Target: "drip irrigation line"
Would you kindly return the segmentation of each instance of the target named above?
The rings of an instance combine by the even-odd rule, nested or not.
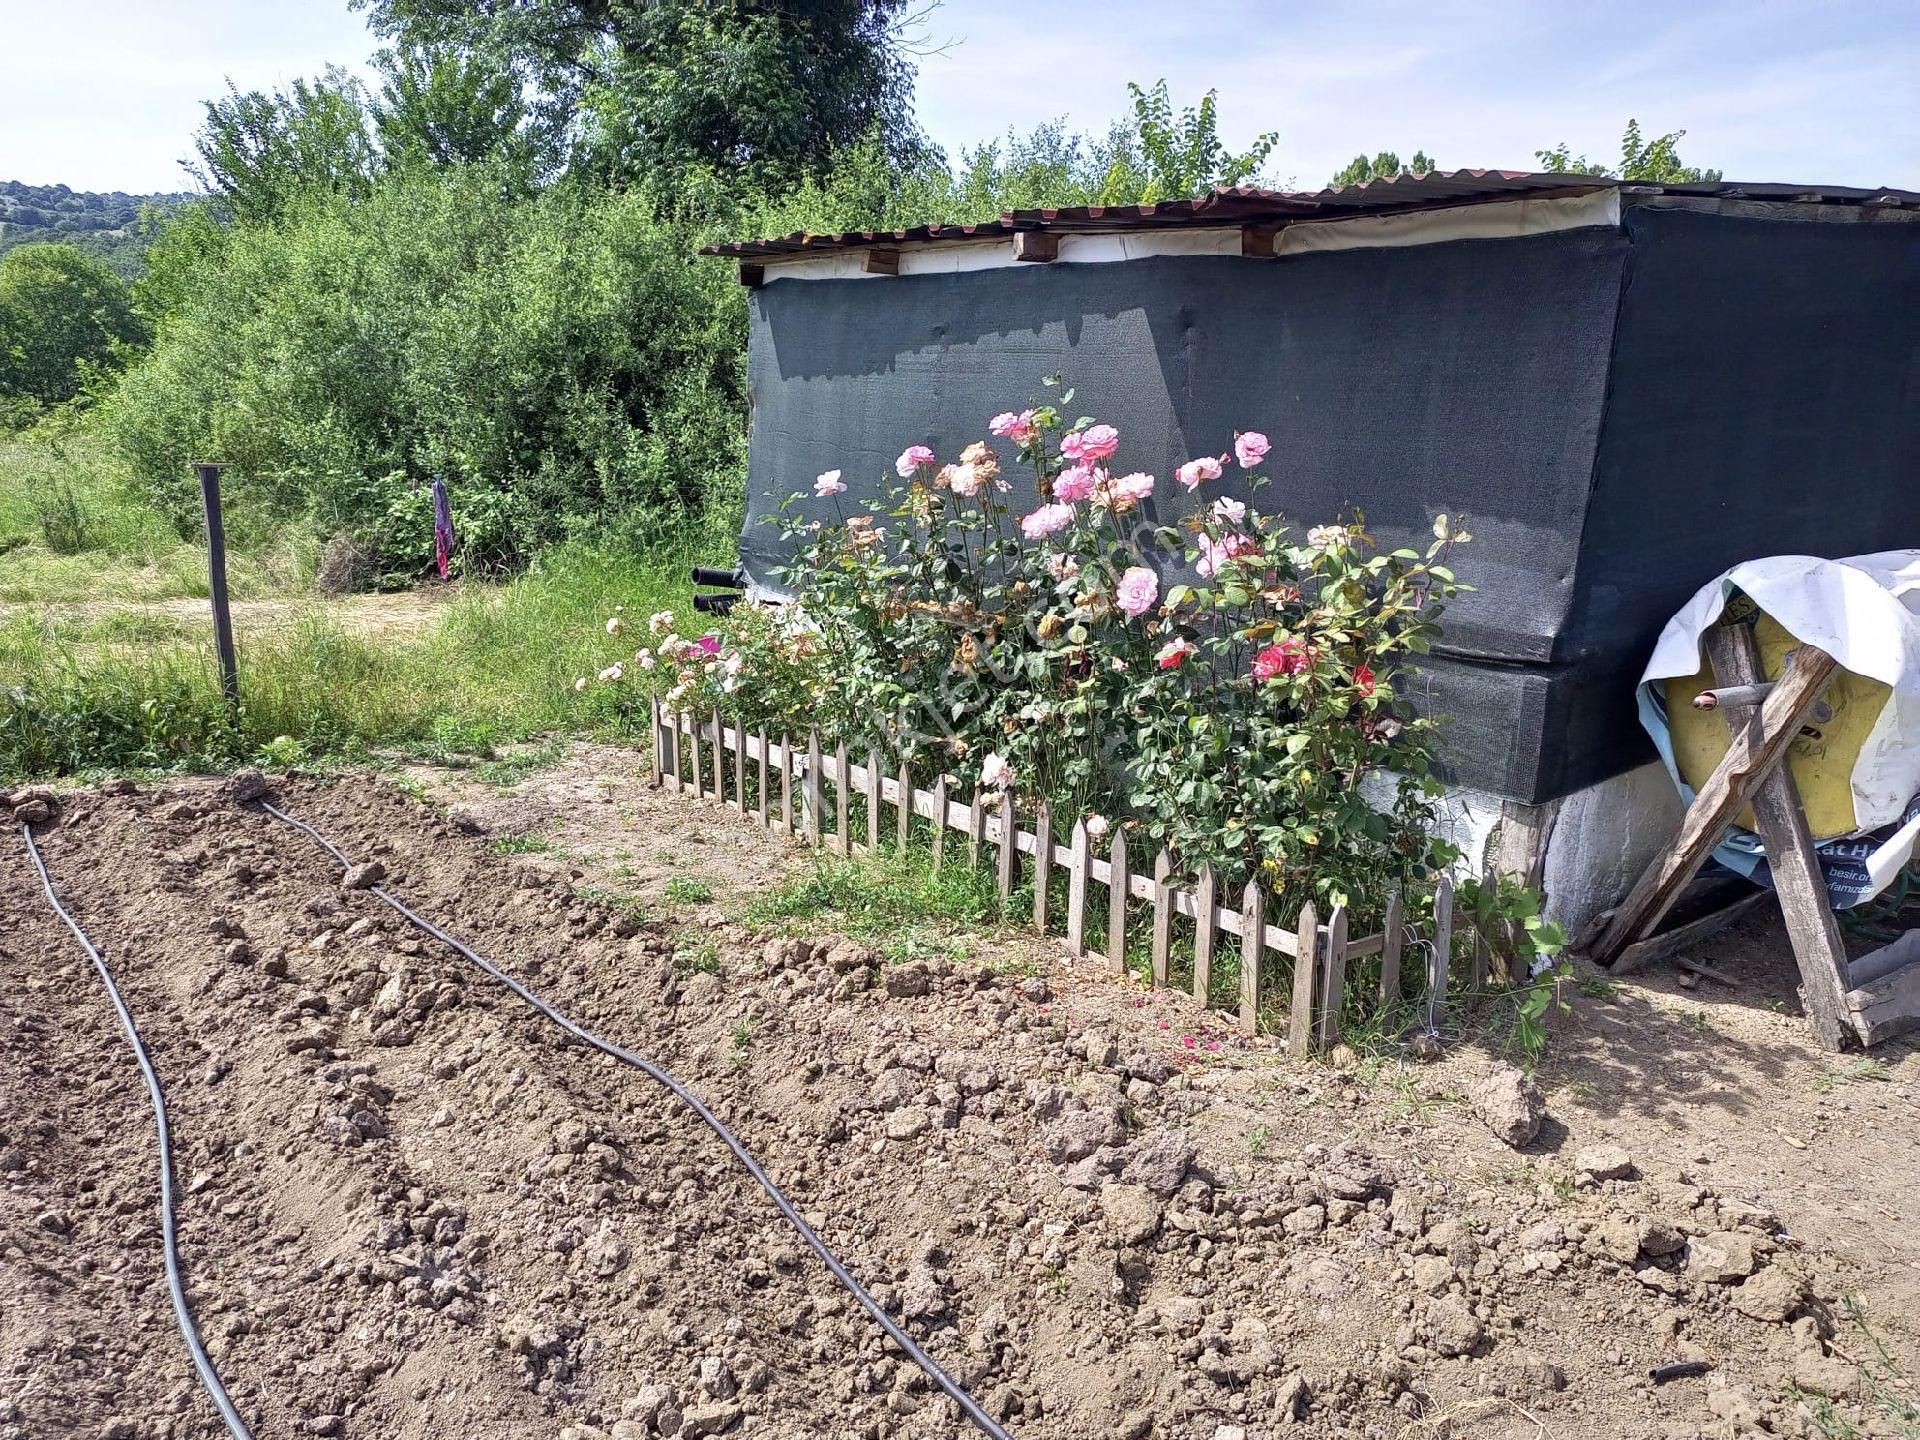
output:
[[[955,1402],[970,1421],[993,1440],[1014,1440],[1010,1433],[996,1421],[881,1306],[816,1233],[730,1128],[692,1091],[664,1069],[640,1054],[601,1038],[580,1025],[451,934],[420,915],[384,889],[375,886],[369,892],[427,934],[444,943],[507,988],[557,1026],[601,1052],[642,1071],[686,1104],[726,1145],[829,1270],[900,1348]],[[261,800],[261,808],[271,816],[306,833],[347,870],[354,865],[348,855],[313,826]]]
[[[177,1323],[191,1355],[195,1370],[234,1440],[253,1440],[252,1434],[231,1401],[200,1339],[185,1291],[177,1250],[170,1130],[161,1083],[134,1022],[104,958],[59,899],[27,825],[20,828],[30,858],[49,903],[91,959],[107,991],[122,1028],[142,1072],[156,1120],[159,1152],[163,1257],[166,1278]]]

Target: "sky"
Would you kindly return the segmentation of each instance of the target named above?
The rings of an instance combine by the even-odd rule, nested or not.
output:
[[[1910,0],[1360,0],[1278,4],[1225,0],[947,0],[917,26],[919,120],[949,152],[1063,116],[1071,128],[1098,131],[1128,108],[1126,82],[1166,79],[1178,104],[1217,90],[1223,136],[1238,149],[1266,129],[1279,132],[1268,175],[1278,183],[1316,189],[1358,151],[1426,149],[1444,167],[1532,168],[1535,151],[1563,140],[1597,161],[1614,162],[1626,118],[1637,116],[1648,136],[1683,127],[1682,158],[1744,180],[1920,186],[1920,5]],[[360,68],[375,46],[360,14],[333,0],[0,0],[0,179],[134,192],[191,188],[180,167],[205,99],[221,93],[229,78],[243,90],[273,88],[337,62]]]

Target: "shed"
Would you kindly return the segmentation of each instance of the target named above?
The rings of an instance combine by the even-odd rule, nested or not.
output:
[[[1226,449],[1236,429],[1263,429],[1275,442],[1263,504],[1307,525],[1359,510],[1383,546],[1425,537],[1436,514],[1466,515],[1476,538],[1456,559],[1473,592],[1452,606],[1427,672],[1433,710],[1450,718],[1443,763],[1462,789],[1538,805],[1641,767],[1652,754],[1634,713],[1634,683],[1665,620],[1705,581],[1735,561],[1782,552],[1839,557],[1920,543],[1920,192],[1732,182],[1650,185],[1582,175],[1458,170],[1300,194],[1242,187],[1157,205],[1013,211],[981,224],[770,238],[715,246],[751,288],[749,513],[740,548],[749,584],[776,592],[781,539],[761,518],[829,468],[875,488],[904,443],[926,442],[944,456],[983,436],[989,415],[1027,403],[1050,371],[1077,387],[1073,409],[1117,424],[1127,465],[1167,477],[1182,460]],[[1151,502],[1160,522],[1176,519],[1189,497],[1164,484]]]

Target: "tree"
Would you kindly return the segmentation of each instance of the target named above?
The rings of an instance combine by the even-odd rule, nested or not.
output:
[[[1437,168],[1437,163],[1423,151],[1416,149],[1409,163],[1403,166],[1396,152],[1381,152],[1370,159],[1363,153],[1358,155],[1346,166],[1332,177],[1328,188],[1341,188],[1378,179],[1389,179],[1404,173],[1422,174],[1429,173]]]
[[[1620,163],[1615,171],[1590,161],[1584,155],[1574,156],[1564,141],[1552,149],[1535,152],[1543,170],[1559,173],[1607,176],[1623,180],[1667,184],[1709,183],[1721,180],[1722,172],[1716,169],[1701,169],[1684,165],[1678,156],[1677,143],[1687,133],[1684,129],[1668,132],[1649,142],[1644,140],[1637,119],[1629,119],[1622,138]]]
[[[472,0],[353,0],[354,8],[368,11],[375,32],[404,47],[464,52],[523,78],[535,94],[539,121],[550,133],[574,136],[583,162],[601,176],[622,179],[695,165],[789,178],[818,165],[878,127],[895,157],[908,158],[921,143],[911,121],[911,73],[903,32],[913,17],[909,0],[528,0],[475,4]]]
[[[0,255],[0,398],[25,397],[40,405],[58,404],[79,393],[89,368],[110,364],[120,346],[137,340],[142,335],[124,281],[103,262],[66,243],[34,243]]]
[[[1130,82],[1138,160],[1142,171],[1132,199],[1135,203],[1196,196],[1218,186],[1237,186],[1256,179],[1277,141],[1277,132],[1262,133],[1247,152],[1237,155],[1228,151],[1217,132],[1216,92],[1208,91],[1197,106],[1174,112],[1164,78],[1148,90]]]
[[[374,60],[383,80],[380,93],[366,104],[381,154],[388,165],[411,163],[458,164],[500,159],[525,170],[530,178],[544,166],[552,151],[551,139],[535,129],[519,75],[486,56],[442,47],[430,49],[385,49]]]
[[[265,220],[278,217],[295,194],[308,187],[331,193],[363,194],[377,158],[361,82],[335,68],[318,81],[296,80],[289,91],[240,93],[229,80],[227,97],[205,103],[206,117],[194,140],[198,161],[184,166],[236,219]]]

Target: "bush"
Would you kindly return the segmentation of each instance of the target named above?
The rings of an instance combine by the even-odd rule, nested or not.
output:
[[[113,364],[123,348],[141,336],[125,282],[106,264],[68,244],[34,243],[0,254],[0,420],[16,427],[32,422],[42,407],[66,402],[82,392],[92,373]]]
[[[1128,825],[1191,869],[1208,862],[1228,887],[1259,873],[1285,906],[1311,899],[1376,911],[1390,882],[1422,880],[1451,853],[1431,838],[1430,719],[1414,712],[1394,685],[1399,665],[1430,646],[1441,606],[1459,587],[1443,559],[1466,536],[1440,516],[1429,547],[1377,555],[1359,522],[1317,525],[1302,534],[1262,508],[1264,436],[1241,433],[1226,456],[1192,460],[1169,482],[1208,495],[1237,460],[1248,501],[1223,494],[1175,528],[1142,522],[1156,477],[1118,474],[1116,430],[1045,404],[990,424],[1032,475],[1033,500],[1015,509],[999,453],[980,441],[944,466],[921,446],[903,452],[889,502],[881,511],[785,522],[799,556],[786,576],[798,600],[783,612],[744,609],[697,643],[670,634],[600,673],[615,688],[634,677],[675,706],[721,707],[756,726],[822,730],[824,738],[900,751],[959,783],[1051,802],[1057,815]],[[836,505],[846,486],[830,471],[815,488]]]

